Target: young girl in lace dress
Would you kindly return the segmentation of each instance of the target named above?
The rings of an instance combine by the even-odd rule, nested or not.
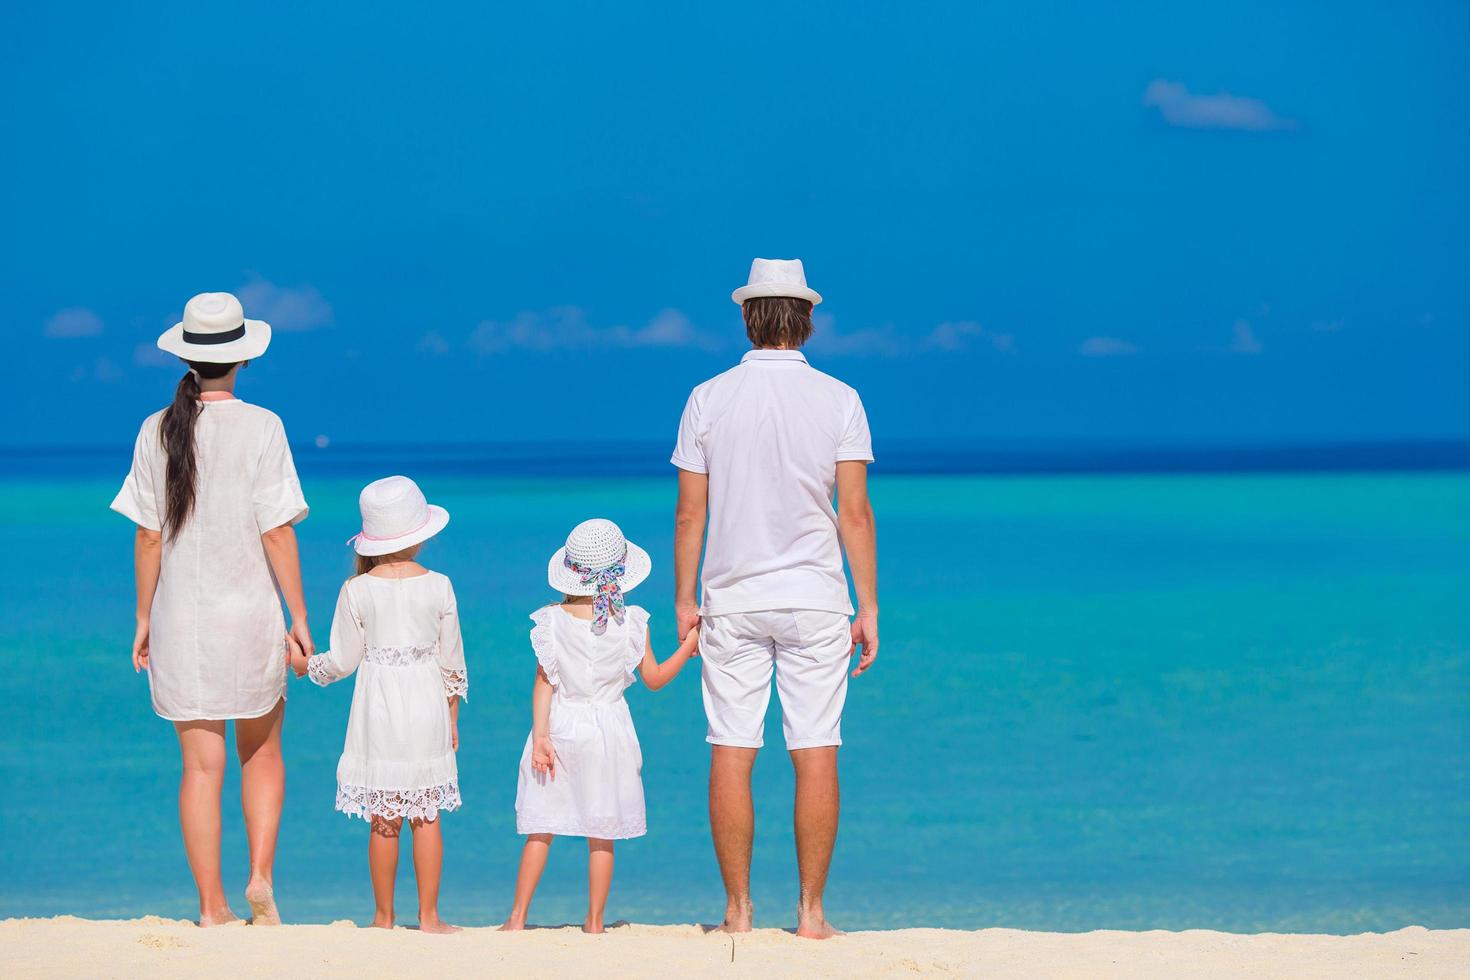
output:
[[[297,648],[291,651],[293,668],[323,686],[358,671],[343,754],[337,769],[336,810],[370,821],[369,865],[375,900],[374,927],[393,927],[393,895],[401,826],[406,819],[412,828],[414,865],[419,901],[419,929],[430,934],[458,931],[438,918],[437,901],[442,862],[442,839],[437,814],[460,807],[456,760],[458,705],[467,695],[467,677],[454,592],[448,577],[425,568],[414,560],[422,544],[448,523],[448,512],[429,504],[412,480],[396,475],[370,484],[361,493],[362,531],[351,540],[357,553],[357,573],[341,589],[332,626],[330,651],[307,658]]]
[[[520,763],[516,808],[518,832],[527,836],[521,860],[513,909],[503,928],[522,929],[554,835],[587,837],[589,849],[589,907],[583,931],[600,933],[613,870],[613,840],[643,836],[646,822],[641,775],[642,755],[624,693],[638,673],[652,691],[671,681],[697,649],[698,629],[693,630],[675,653],[661,664],[655,658],[648,635],[648,613],[637,606],[625,606],[623,594],[646,578],[651,564],[646,551],[626,541],[618,526],[608,520],[591,520],[579,525],[550,560],[547,579],[564,600],[532,613],[531,641],[538,663],[532,701],[533,723]]]

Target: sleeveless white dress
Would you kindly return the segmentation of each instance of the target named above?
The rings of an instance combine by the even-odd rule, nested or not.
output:
[[[160,574],[150,613],[150,663],[147,671],[154,712],[172,721],[247,719],[266,715],[286,696],[285,625],[280,599],[260,535],[306,518],[308,512],[281,420],[269,410],[235,399],[202,402],[195,429],[197,480],[194,510],[184,527],[163,538]],[[131,471],[110,506],[142,528],[161,531],[166,505],[167,458],[159,438],[162,411],[144,420],[136,441]]]
[[[646,811],[641,776],[642,754],[624,692],[636,680],[636,670],[646,651],[649,614],[639,606],[626,606],[624,624],[611,619],[603,636],[592,634],[590,621],[577,618],[558,606],[549,606],[532,613],[531,643],[540,666],[553,687],[548,730],[556,756],[554,779],[531,769],[533,735],[528,735],[520,763],[516,804],[518,833],[625,839],[646,834]]]
[[[461,801],[447,698],[454,695],[467,700],[468,682],[455,596],[450,580],[438,572],[401,579],[356,575],[342,587],[333,619],[330,650],[309,658],[308,673],[313,682],[323,686],[358,671],[343,753],[337,769],[336,809],[351,816],[436,820],[439,810],[457,810]]]

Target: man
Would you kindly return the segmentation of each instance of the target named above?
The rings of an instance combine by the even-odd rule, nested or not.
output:
[[[812,333],[811,310],[822,298],[807,286],[801,261],[755,259],[747,285],[735,290],[753,347],[737,366],[695,388],[686,404],[672,461],[680,470],[675,548],[677,621],[680,638],[701,623],[702,684],[711,753],[709,804],[712,835],[727,895],[724,929],[735,933],[753,928],[749,878],[754,822],[750,776],[763,735],[773,670],[782,706],[784,735],[796,776],[795,832],[800,882],[797,934],[818,939],[840,934],[824,920],[822,897],[840,816],[837,753],[850,654],[862,647],[854,678],[872,666],[878,651],[875,532],[865,473],[872,457],[867,419],[855,390],[809,366],[799,349]],[[845,545],[859,601],[855,620],[841,555]],[[701,546],[705,545],[702,603],[695,596]]]

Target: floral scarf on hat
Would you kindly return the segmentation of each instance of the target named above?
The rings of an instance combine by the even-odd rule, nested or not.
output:
[[[623,559],[603,568],[592,568],[575,562],[567,555],[564,559],[564,566],[578,574],[583,585],[594,585],[596,590],[593,606],[594,613],[591,629],[595,635],[605,634],[610,614],[621,626],[625,618],[625,599],[619,581],[626,571]]]

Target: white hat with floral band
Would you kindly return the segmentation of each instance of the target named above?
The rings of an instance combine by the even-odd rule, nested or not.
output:
[[[567,595],[580,596],[595,596],[593,632],[600,634],[605,631],[609,615],[621,624],[624,610],[623,593],[634,588],[646,578],[651,570],[651,559],[644,549],[628,541],[616,523],[605,519],[592,519],[579,524],[569,535],[565,545],[552,555],[548,564],[548,581],[552,588]]]
[[[271,341],[271,326],[264,321],[245,319],[241,302],[231,293],[199,293],[190,299],[186,305],[182,321],[167,330],[158,338],[157,345],[159,349],[190,361],[226,364],[254,359],[264,353]]]
[[[415,482],[407,477],[395,475],[372,482],[363,489],[360,495],[362,530],[347,542],[358,554],[369,557],[387,555],[423,542],[441,531],[449,522],[449,513],[443,508],[429,503]]]

